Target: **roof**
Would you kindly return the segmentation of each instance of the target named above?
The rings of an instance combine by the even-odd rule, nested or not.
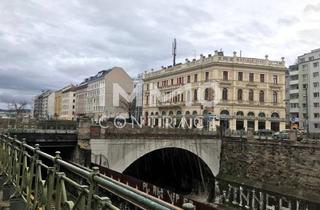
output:
[[[102,70],[100,71],[95,75],[85,79],[81,84],[80,82],[80,85],[96,80],[97,80],[104,77],[106,75],[112,71],[112,69],[107,69],[109,70]]]

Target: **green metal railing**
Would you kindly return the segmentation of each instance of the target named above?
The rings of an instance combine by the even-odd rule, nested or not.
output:
[[[6,135],[0,135],[0,168],[1,176],[4,176],[6,180],[4,185],[13,185],[15,190],[10,198],[22,198],[28,210],[38,209],[47,210],[51,209],[60,210],[97,210],[110,209],[114,210],[121,209],[111,202],[112,197],[126,202],[138,209],[144,209],[167,210],[171,209],[178,210],[183,210],[159,199],[146,194],[135,189],[103,175],[99,173],[99,169],[93,166],[93,170],[77,166],[61,159],[59,150],[53,156],[39,150],[39,145],[31,146],[25,143],[25,140],[21,141]],[[184,204],[183,209],[194,209],[193,204]],[[109,195],[109,197],[104,196]]]

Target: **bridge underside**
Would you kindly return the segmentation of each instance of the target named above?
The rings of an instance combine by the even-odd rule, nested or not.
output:
[[[214,181],[214,177],[211,171],[204,161],[201,158],[186,150],[177,148],[166,148],[153,151],[141,157],[129,166],[123,173],[123,174],[131,176],[155,185],[180,194],[197,194],[200,192],[208,192],[207,186],[211,186]]]

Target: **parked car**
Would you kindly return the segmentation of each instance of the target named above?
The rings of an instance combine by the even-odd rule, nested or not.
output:
[[[272,131],[268,129],[261,129],[255,132],[254,133],[255,137],[256,136],[255,138],[257,138],[261,140],[265,140],[272,139],[272,137],[273,131]]]
[[[291,130],[284,130],[277,132],[273,134],[273,138],[279,140],[289,140],[289,131]]]
[[[258,135],[261,136],[259,135],[264,136],[272,136],[273,132],[271,130],[267,129],[261,129],[257,131],[254,133],[254,135]]]

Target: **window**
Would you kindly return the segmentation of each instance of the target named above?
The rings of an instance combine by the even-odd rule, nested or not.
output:
[[[174,81],[174,79],[171,79],[171,85],[173,85]]]
[[[319,103],[314,103],[314,107],[319,107]]]
[[[157,82],[157,86],[159,89],[160,85],[160,82]]]
[[[313,75],[313,77],[319,77],[319,72],[314,72]]]
[[[312,57],[309,57],[309,61],[310,61],[314,60],[314,56],[310,56]]]
[[[243,81],[243,72],[238,72],[238,81]]]
[[[223,88],[222,95],[222,100],[228,100],[228,92],[227,88]]]
[[[146,90],[149,90],[149,84],[146,84]]]
[[[278,84],[278,76],[277,75],[273,75],[273,82],[274,84]]]
[[[307,84],[303,84],[303,89],[306,89],[307,88]]]
[[[252,89],[250,89],[249,92],[249,101],[253,101],[254,99],[254,93]]]
[[[315,92],[314,94],[314,98],[319,98],[319,92]]]
[[[319,113],[314,113],[314,118],[319,118]]]
[[[205,80],[208,81],[209,79],[209,72],[205,72]]]
[[[238,92],[238,101],[242,101],[242,97],[243,93],[242,89],[239,89]]]
[[[227,71],[223,71],[223,80],[228,80],[228,72]]]
[[[264,83],[265,81],[264,74],[260,74],[260,82]]]
[[[307,69],[308,65],[309,64],[303,64],[302,66],[303,70]]]
[[[308,76],[307,74],[303,74],[303,80],[307,80]]]
[[[194,101],[197,101],[197,97],[198,99],[197,94],[197,89],[195,89],[194,92]]]
[[[314,123],[314,128],[320,128],[319,124],[320,125],[319,123],[318,123]]]
[[[273,91],[273,103],[278,103],[278,95],[276,91]]]
[[[205,98],[204,96],[205,100],[210,101],[214,100],[213,99],[213,89],[211,88],[206,88],[205,90],[205,94],[204,92]]]
[[[146,96],[146,100],[145,104],[148,105],[149,103],[149,96]]]
[[[198,75],[196,73],[194,76],[194,82],[197,82],[198,80]]]
[[[249,80],[250,82],[254,82],[254,73],[249,73]]]
[[[190,75],[188,75],[187,78],[187,83],[190,83],[191,79]]]
[[[319,87],[319,82],[314,82],[313,85],[315,88],[318,87]]]
[[[300,61],[301,62],[305,62],[305,58],[301,58]]]
[[[319,66],[319,62],[315,62],[314,64],[313,62],[313,67],[316,68]]]
[[[260,91],[259,96],[259,102],[264,102],[264,91]]]

